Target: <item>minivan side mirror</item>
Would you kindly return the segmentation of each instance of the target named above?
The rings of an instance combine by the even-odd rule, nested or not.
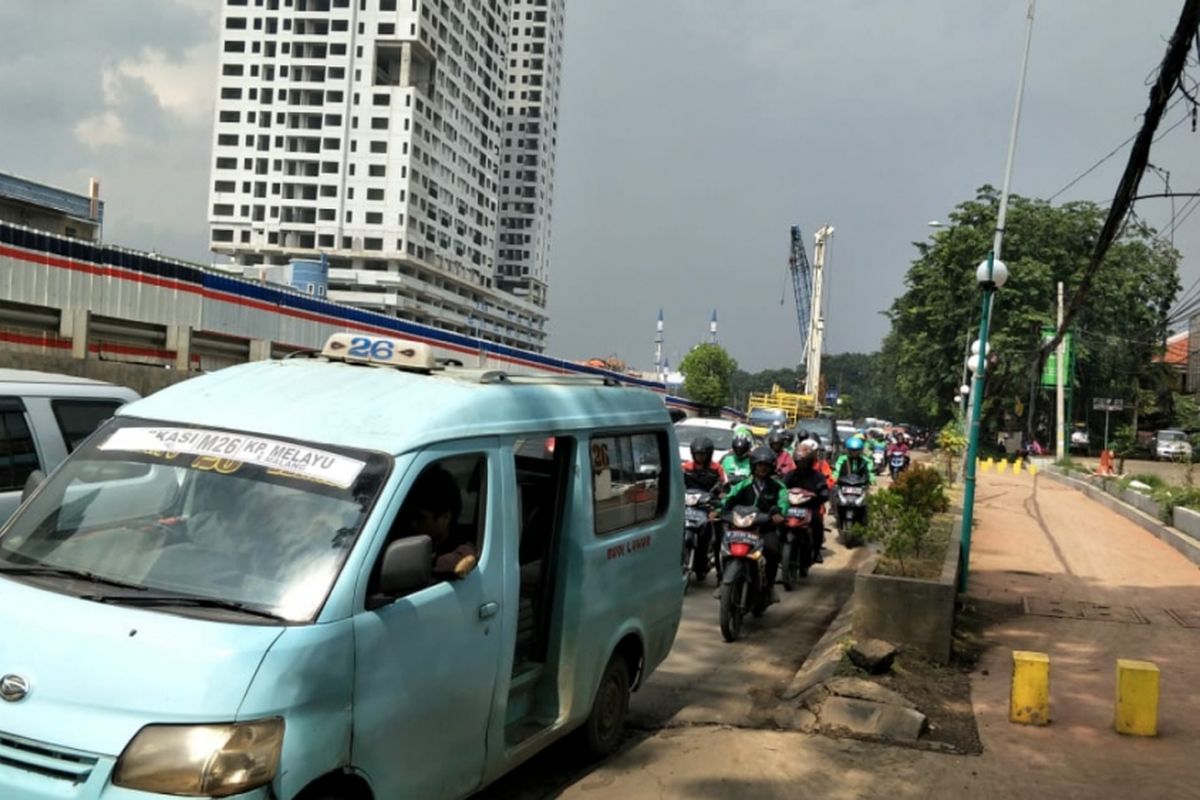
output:
[[[46,479],[46,474],[40,470],[33,470],[29,475],[23,487],[21,498],[21,502],[27,500],[34,492]]]
[[[379,593],[387,598],[397,598],[426,587],[432,582],[433,551],[432,539],[428,536],[409,536],[394,541],[387,545],[383,558],[379,579]]]

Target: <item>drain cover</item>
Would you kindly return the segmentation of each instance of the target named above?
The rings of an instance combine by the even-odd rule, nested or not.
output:
[[[1083,601],[1065,599],[1061,600],[1034,596],[1024,596],[1023,601],[1025,614],[1067,619],[1074,619],[1131,624],[1149,624],[1149,619],[1137,609],[1130,606],[1112,606]],[[1190,625],[1175,617],[1185,627],[1200,627],[1200,612],[1192,612],[1194,616]]]
[[[1083,615],[1075,601],[1054,599],[1032,596],[1024,596],[1023,601],[1025,614],[1070,619],[1082,619]]]
[[[1136,608],[1128,606],[1110,606],[1086,602],[1078,603],[1084,619],[1098,621],[1115,622],[1131,624],[1149,624],[1149,620],[1139,612]]]
[[[1187,628],[1200,629],[1200,610],[1180,609],[1165,609],[1166,613],[1172,617],[1180,626]]]

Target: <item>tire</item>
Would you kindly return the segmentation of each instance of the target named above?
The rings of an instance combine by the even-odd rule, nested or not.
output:
[[[685,543],[683,548],[682,567],[682,572],[686,583],[694,558],[694,546],[690,544]]]
[[[597,758],[602,758],[612,754],[620,744],[623,735],[630,697],[630,677],[628,664],[620,653],[615,653],[610,659],[600,680],[589,716],[581,730],[582,742],[588,753]]]
[[[782,584],[785,590],[789,592],[793,591],[796,581],[795,570],[793,566],[793,559],[792,552],[798,545],[794,537],[789,542],[785,543],[782,549],[781,572]]]
[[[731,643],[736,641],[740,636],[744,612],[744,608],[740,605],[744,600],[746,584],[745,574],[739,574],[730,582],[721,584],[720,601],[720,628],[725,641]]]

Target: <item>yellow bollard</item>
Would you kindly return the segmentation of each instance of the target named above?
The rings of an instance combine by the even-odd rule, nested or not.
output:
[[[1139,736],[1157,736],[1157,715],[1159,696],[1160,670],[1152,662],[1126,659],[1117,659],[1117,681],[1115,719],[1115,728],[1118,733]]]
[[[1012,462],[1012,467],[1014,474],[1020,474],[1022,470],[1022,463],[1019,459]]]
[[[1030,651],[1013,651],[1013,669],[1010,702],[1010,722],[1024,724],[1044,726],[1049,724],[1049,678],[1050,664],[1048,654]]]
[[[979,461],[979,465],[982,471],[989,471],[992,465],[992,460],[989,456],[989,458],[983,459]]]
[[[1038,471],[1037,468],[1034,464],[1030,463],[1027,468],[1028,473],[1032,476],[1036,476]]]
[[[1005,473],[1007,466],[1007,461],[1001,460],[996,463],[997,473]]]

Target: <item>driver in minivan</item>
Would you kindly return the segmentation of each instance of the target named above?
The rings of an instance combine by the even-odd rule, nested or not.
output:
[[[447,470],[436,464],[426,469],[415,481],[398,516],[401,531],[407,536],[429,535],[433,543],[434,555],[433,575],[438,579],[463,579],[476,567],[478,557],[474,540],[474,529],[456,524],[462,509],[462,501],[456,480]]]

